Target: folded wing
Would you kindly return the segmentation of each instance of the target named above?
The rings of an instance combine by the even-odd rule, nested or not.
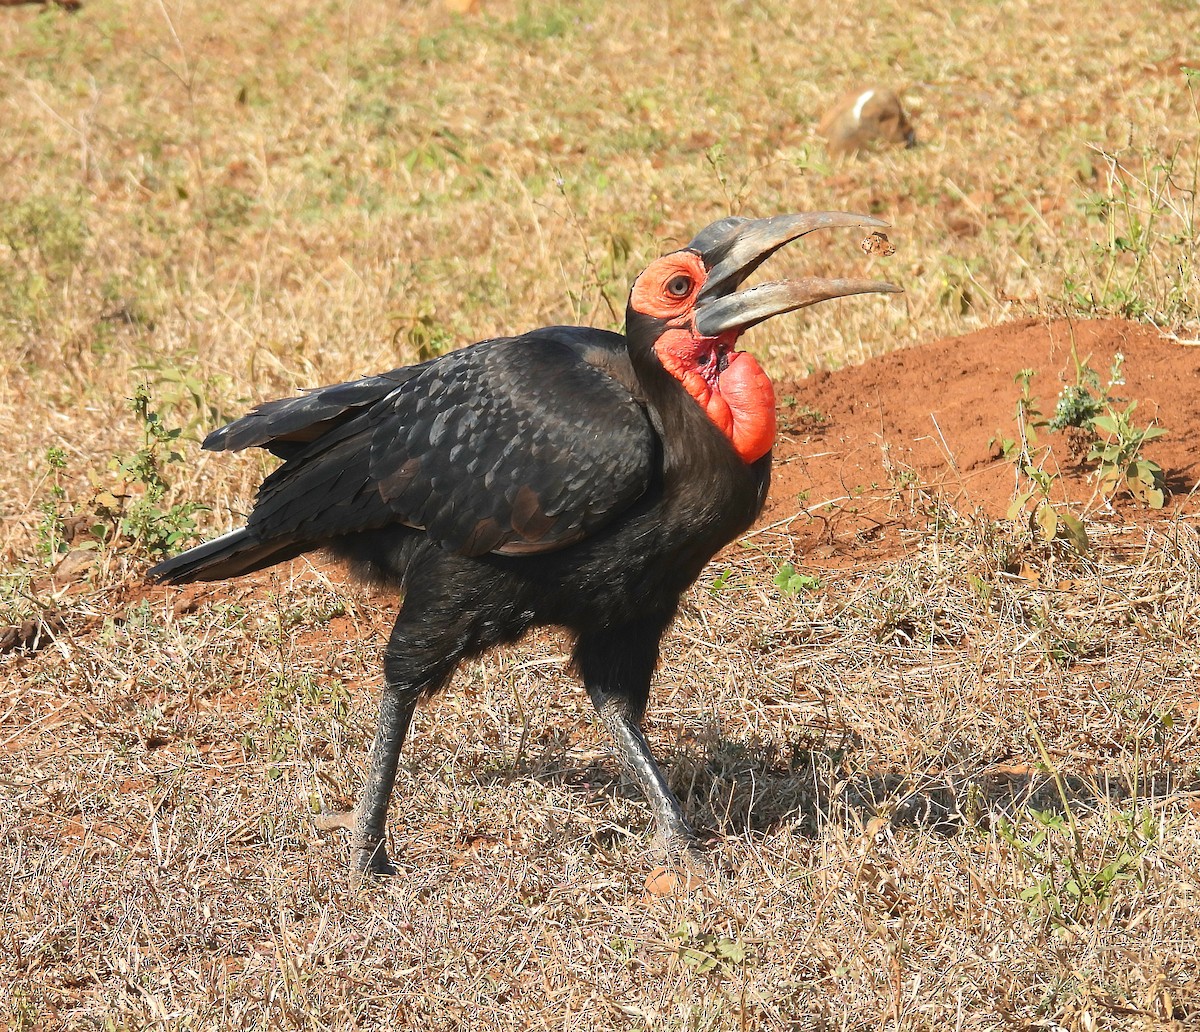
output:
[[[264,481],[245,530],[256,543],[279,545],[278,554],[294,554],[340,536],[401,524],[422,529],[442,547],[465,555],[534,553],[565,547],[604,526],[644,493],[651,479],[657,440],[643,408],[624,385],[587,356],[602,352],[608,365],[624,360],[613,344],[621,338],[593,330],[596,340],[583,340],[576,329],[488,341],[426,363],[266,405],[209,437],[205,447],[232,448],[264,446],[287,460]]]

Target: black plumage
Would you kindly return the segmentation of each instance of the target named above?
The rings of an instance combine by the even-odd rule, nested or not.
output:
[[[150,577],[172,583],[235,577],[321,547],[348,561],[357,576],[400,589],[404,601],[384,655],[385,688],[368,779],[356,813],[354,845],[358,871],[390,871],[382,837],[398,756],[416,701],[444,686],[460,661],[539,625],[561,625],[574,636],[573,663],[617,745],[617,754],[652,803],[660,830],[670,839],[690,840],[692,832],[652,758],[640,730],[661,640],[685,591],[717,550],[750,527],[763,505],[769,480],[770,451],[748,462],[660,360],[654,346],[667,329],[685,329],[696,341],[735,339],[745,325],[764,319],[762,299],[741,312],[732,293],[742,281],[731,261],[751,267],[782,243],[821,225],[874,225],[859,216],[791,216],[797,222],[729,220],[705,231],[691,250],[723,283],[710,303],[698,284],[679,318],[629,306],[626,336],[589,328],[555,327],[479,343],[431,361],[269,403],[210,435],[203,446],[219,451],[263,446],[285,460],[263,483],[245,527],[153,567]],[[774,306],[784,312],[830,295],[806,287]],[[890,289],[888,285],[855,281],[838,293]]]

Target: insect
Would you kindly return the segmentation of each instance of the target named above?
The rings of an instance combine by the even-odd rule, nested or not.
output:
[[[896,251],[895,246],[883,232],[875,230],[861,240],[860,246],[865,254],[881,257],[891,257]]]

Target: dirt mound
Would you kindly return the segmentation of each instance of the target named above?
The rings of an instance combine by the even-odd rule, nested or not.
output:
[[[1164,468],[1171,497],[1158,514],[1129,499],[1105,500],[1078,435],[1040,429],[1038,444],[1051,448],[1044,469],[1055,476],[1051,500],[1071,500],[1075,509],[1094,518],[1141,521],[1200,511],[1194,490],[1200,477],[1200,350],[1166,340],[1152,327],[1116,320],[1078,322],[1023,320],[882,356],[857,367],[817,373],[802,381],[777,385],[783,434],[776,450],[776,472],[764,524],[785,522],[806,562],[841,564],[877,560],[899,550],[902,531],[923,522],[917,499],[922,493],[962,512],[980,510],[995,518],[1004,516],[1016,491],[1016,469],[1003,458],[998,440],[1018,437],[1015,409],[1022,389],[1014,378],[1023,370],[1035,370],[1029,390],[1048,419],[1063,387],[1077,382],[1076,357],[1097,372],[1104,386],[1116,353],[1124,355],[1123,382],[1108,389],[1120,409],[1136,399],[1135,424],[1155,422],[1170,432],[1146,445],[1145,454]]]

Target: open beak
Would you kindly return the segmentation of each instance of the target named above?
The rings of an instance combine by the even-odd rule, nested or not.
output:
[[[714,337],[731,330],[744,330],[775,316],[834,298],[869,292],[900,293],[902,288],[885,281],[809,278],[766,283],[738,292],[738,287],[771,255],[791,241],[817,229],[841,227],[880,228],[889,224],[869,216],[838,212],[781,215],[755,220],[733,216],[713,223],[700,232],[687,247],[701,255],[709,275],[696,301],[695,327],[702,336]]]

